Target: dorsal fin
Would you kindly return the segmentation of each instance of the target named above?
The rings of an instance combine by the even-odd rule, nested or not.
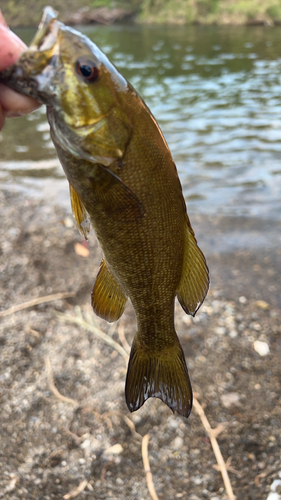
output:
[[[108,268],[104,258],[101,262],[99,270],[93,289],[91,297],[92,297],[92,304],[94,311],[97,315],[110,322],[118,320],[121,316],[124,310],[127,298],[122,289]]]
[[[187,221],[185,235],[185,248],[182,277],[177,292],[177,296],[180,303],[185,312],[194,316],[204,300],[209,288],[209,273],[205,258],[199,247],[197,246],[197,242],[188,217],[186,216]]]
[[[88,214],[79,196],[71,184],[69,184],[70,191],[70,195],[72,211],[78,227],[80,233],[87,241],[89,235],[90,227],[90,223]]]

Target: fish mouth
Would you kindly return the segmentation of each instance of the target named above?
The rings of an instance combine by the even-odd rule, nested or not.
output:
[[[42,18],[37,31],[30,45],[29,50],[42,51],[46,51],[52,49],[56,42],[59,29],[61,23],[57,19],[58,13],[49,6],[44,8]]]
[[[49,88],[54,74],[58,58],[59,44],[59,33],[62,24],[57,19],[57,13],[50,7],[45,7],[41,22],[29,48],[22,53],[18,61],[4,71],[0,73],[0,81],[8,86],[18,92],[32,97],[42,104],[46,104],[50,103],[56,93],[54,88]]]

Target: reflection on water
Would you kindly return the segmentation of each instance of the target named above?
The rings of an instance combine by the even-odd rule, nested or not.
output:
[[[144,98],[159,122],[177,164],[189,210],[212,214],[248,214],[265,218],[281,218],[281,77],[280,28],[250,27],[177,27],[115,26],[110,27],[87,27],[82,30],[99,45]],[[56,157],[50,138],[44,110],[42,109],[26,117],[15,120],[9,120],[0,138],[0,183],[7,186],[17,184],[36,191],[40,188],[45,194],[50,184],[54,194],[56,182],[61,197],[63,172],[54,161]],[[18,33],[29,43],[32,34],[29,30]],[[29,160],[42,160],[38,165],[22,163]],[[63,193],[68,193],[66,183]]]

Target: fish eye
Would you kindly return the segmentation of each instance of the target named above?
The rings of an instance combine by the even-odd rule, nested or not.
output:
[[[85,59],[86,58],[81,58],[76,61],[75,67],[76,73],[86,81],[88,82],[92,82],[96,81],[99,75],[99,71],[97,67],[93,61]]]

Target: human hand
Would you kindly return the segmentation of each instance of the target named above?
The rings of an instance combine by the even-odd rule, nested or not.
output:
[[[0,83],[0,131],[5,123],[5,117],[12,117],[26,114],[34,110],[40,106],[34,99],[20,94]],[[27,48],[23,41],[14,34],[8,27],[0,10],[0,72],[16,62],[22,52]]]

